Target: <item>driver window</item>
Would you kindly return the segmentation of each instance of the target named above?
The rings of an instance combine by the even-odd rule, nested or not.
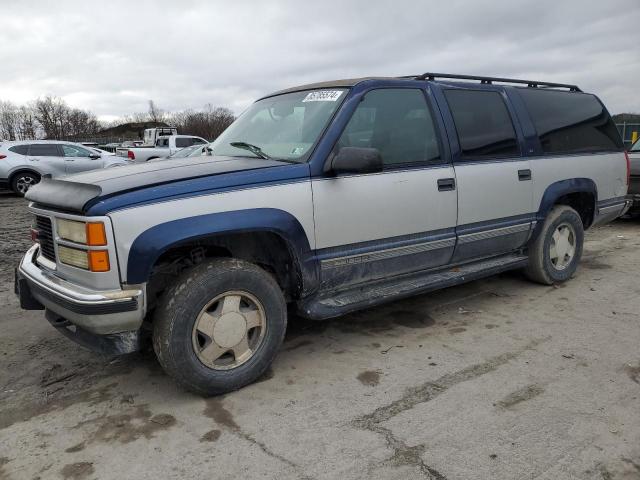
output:
[[[422,163],[441,163],[441,158],[433,120],[422,91],[417,89],[379,89],[368,92],[360,103],[343,132],[337,148],[348,147],[375,148],[380,152],[384,165],[396,165]]]
[[[71,145],[67,145],[63,144],[62,147],[64,157],[89,157],[92,153],[87,150],[77,146]]]

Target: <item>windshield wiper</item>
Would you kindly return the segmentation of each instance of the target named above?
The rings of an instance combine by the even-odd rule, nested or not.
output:
[[[251,152],[258,157],[268,160],[273,160],[273,158],[268,155],[264,152],[263,152],[261,148],[255,145],[244,142],[231,142],[230,145],[236,148],[247,150]]]

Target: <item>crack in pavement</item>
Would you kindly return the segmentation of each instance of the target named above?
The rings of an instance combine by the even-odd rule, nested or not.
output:
[[[244,440],[261,449],[263,453],[287,465],[295,470],[301,479],[308,480],[313,480],[313,477],[306,475],[300,466],[288,459],[269,449],[267,445],[254,438],[253,436],[243,431],[235,421],[230,411],[225,408],[222,401],[224,397],[217,397],[206,400],[206,406],[204,414],[212,419],[220,426]]]
[[[368,430],[383,436],[388,446],[394,453],[385,463],[393,465],[407,465],[416,466],[426,478],[434,480],[446,480],[445,476],[424,462],[421,457],[425,449],[424,444],[410,447],[403,441],[395,437],[392,431],[380,424],[420,404],[429,402],[456,385],[489,373],[542,343],[548,341],[550,337],[533,340],[520,349],[493,357],[482,363],[476,364],[455,372],[444,375],[434,381],[429,381],[417,386],[407,388],[401,398],[387,405],[378,408],[372,412],[354,419],[351,423],[353,427],[363,430]]]

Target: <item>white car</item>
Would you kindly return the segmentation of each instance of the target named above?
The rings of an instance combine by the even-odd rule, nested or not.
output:
[[[0,188],[10,189],[19,195],[23,196],[31,186],[39,182],[43,175],[49,175],[54,178],[71,174],[121,165],[127,165],[128,161],[116,157],[112,154],[71,142],[43,140],[4,142],[0,143]]]
[[[209,142],[201,137],[186,135],[172,135],[170,136],[163,136],[159,137],[154,146],[145,146],[126,148],[120,148],[116,149],[116,155],[127,158],[134,163],[142,163],[150,160],[169,156],[182,149],[188,147],[195,145],[204,145]]]

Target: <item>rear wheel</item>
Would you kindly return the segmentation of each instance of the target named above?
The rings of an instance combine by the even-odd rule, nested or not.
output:
[[[566,281],[575,273],[582,254],[584,239],[584,230],[581,218],[577,212],[569,206],[557,205],[551,211],[547,217],[539,234],[532,244],[529,250],[529,264],[525,271],[530,280],[549,285]]]
[[[24,196],[30,187],[40,182],[40,177],[38,174],[31,172],[19,172],[12,178],[11,185],[12,190],[17,194],[21,196]]]
[[[165,294],[155,313],[153,339],[154,349],[159,361],[167,373],[186,388],[202,395],[216,395],[235,390],[252,382],[262,375],[274,359],[282,343],[286,329],[286,304],[279,286],[271,275],[254,264],[234,259],[215,259],[202,264],[186,272]]]

